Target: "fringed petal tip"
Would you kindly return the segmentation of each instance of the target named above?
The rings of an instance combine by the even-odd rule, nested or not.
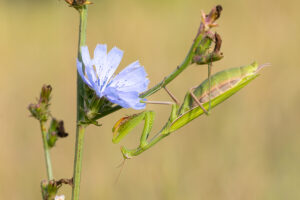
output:
[[[109,87],[115,88],[120,91],[127,92],[136,92],[140,93],[145,91],[148,88],[149,80],[147,77],[147,74],[143,66],[140,65],[138,61],[132,63],[123,70],[118,74],[113,79],[108,86]]]

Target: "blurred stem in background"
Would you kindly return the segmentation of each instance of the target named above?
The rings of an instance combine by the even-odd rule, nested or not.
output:
[[[47,176],[49,181],[53,179],[52,167],[50,153],[50,148],[48,144],[47,138],[47,134],[45,126],[45,122],[44,121],[40,121],[40,126],[42,135],[44,151],[45,158],[47,171]]]
[[[80,124],[79,122],[84,119],[84,115],[83,111],[84,105],[84,98],[83,100],[84,92],[84,84],[77,71],[77,116],[76,125],[77,123],[76,132],[75,157],[74,161],[73,182],[72,200],[78,200],[79,198],[80,184],[81,173],[82,161],[82,156],[85,132],[85,125]],[[84,5],[79,9],[78,10],[80,14],[79,36],[78,47],[78,59],[81,63],[82,62],[81,51],[81,46],[84,46],[86,42],[86,37],[87,15],[87,11],[88,13],[87,5]]]

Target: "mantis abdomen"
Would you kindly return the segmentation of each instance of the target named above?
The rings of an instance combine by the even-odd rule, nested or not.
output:
[[[219,96],[240,84],[244,81],[250,77],[257,74],[257,73],[261,68],[255,62],[250,65],[233,68],[219,72],[212,76],[211,77],[211,84],[209,88],[209,80],[207,79],[200,84],[199,86],[194,89],[193,93],[197,98],[201,104],[205,104],[210,100],[212,101]],[[184,104],[182,106],[179,111],[179,115],[180,115],[194,108],[199,106],[197,102],[191,97],[190,93],[187,94],[184,100]]]
[[[241,82],[243,78],[253,74],[257,72],[258,67],[256,63],[253,63],[253,64],[236,68],[229,69],[215,74],[215,75],[211,77],[211,88],[209,88],[209,84],[208,80],[206,80],[195,89],[194,94],[199,97],[199,101],[202,103],[205,103],[209,101],[209,99],[213,99],[218,96],[219,96],[235,86]],[[198,106],[194,101],[193,103],[193,107]]]

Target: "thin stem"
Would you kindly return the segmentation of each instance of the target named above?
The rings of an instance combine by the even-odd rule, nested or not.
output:
[[[82,156],[85,132],[85,126],[81,125],[77,125],[76,129],[76,134],[75,153],[74,166],[73,177],[73,181],[72,200],[79,200],[80,182],[82,166]],[[78,47],[78,58],[82,63],[81,50],[81,46],[84,46],[86,42],[86,37],[87,15],[87,6],[83,6],[82,9],[79,10],[80,14],[79,36]],[[82,111],[84,107],[84,98],[83,100],[84,92],[84,85],[78,73],[77,74],[77,121],[76,119],[77,124],[84,118],[84,114]]]
[[[82,166],[82,156],[85,132],[85,127],[81,125],[78,125],[76,131],[76,148],[74,165],[73,182],[72,200],[77,200],[79,199],[80,183],[81,174]]]
[[[86,36],[87,18],[87,6],[83,6],[83,8],[79,10],[80,14],[79,36],[78,45],[78,59],[81,63],[82,62],[81,49],[82,46],[85,46],[86,42]],[[84,84],[80,76],[77,71],[77,122],[84,118],[84,114],[82,111],[82,109],[84,105],[84,98],[83,100],[84,92]]]
[[[172,81],[174,79],[184,70],[192,63],[192,61],[194,54],[195,49],[199,44],[202,38],[203,38],[203,34],[198,34],[193,43],[186,57],[180,66],[177,67],[169,76],[164,78],[164,80],[159,83],[155,86],[151,88],[145,92],[140,95],[141,98],[144,98],[151,95],[155,93]]]
[[[52,180],[53,178],[52,167],[50,153],[50,147],[48,145],[47,138],[47,134],[45,126],[45,122],[40,121],[40,126],[42,135],[44,151],[45,161],[46,162],[47,174],[48,180]]]

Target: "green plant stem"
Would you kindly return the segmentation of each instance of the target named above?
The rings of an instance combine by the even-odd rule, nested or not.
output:
[[[81,125],[79,125],[79,122],[84,119],[84,114],[82,111],[84,108],[84,98],[83,100],[84,92],[84,85],[77,71],[77,117],[76,124],[77,122],[76,133],[75,153],[74,166],[73,177],[73,181],[72,200],[78,200],[79,198],[80,186],[80,182],[82,166],[82,157],[84,140],[85,132],[85,126]],[[86,42],[86,37],[87,15],[87,6],[83,6],[82,9],[79,10],[80,14],[79,36],[78,49],[78,57],[79,61],[82,61],[81,52],[81,46],[84,46]]]
[[[73,187],[72,196],[72,200],[78,200],[79,198],[80,186],[80,182],[82,166],[82,157],[84,140],[85,132],[85,127],[81,125],[79,125],[77,126],[76,137],[76,144],[75,149],[76,147],[75,156],[74,166],[73,181]]]
[[[50,153],[50,148],[47,141],[47,134],[45,126],[45,122],[40,121],[40,126],[42,135],[44,151],[45,161],[46,162],[47,174],[48,180],[52,180],[53,178],[52,167]]]
[[[87,15],[88,9],[87,11],[87,6],[83,6],[83,7],[80,11],[79,9],[80,15],[79,35],[78,46],[78,53],[77,57],[80,62],[82,62],[81,49],[82,46],[85,46],[86,42],[86,35],[87,19]],[[78,122],[84,118],[84,114],[82,111],[84,104],[84,98],[83,100],[84,92],[84,84],[80,76],[77,71],[77,122]]]
[[[198,46],[200,42],[203,37],[203,34],[199,34],[195,39],[186,57],[182,63],[182,64],[177,67],[170,75],[166,77],[159,83],[145,92],[140,95],[141,98],[144,98],[151,95],[155,93],[168,84],[174,79],[189,66],[192,62],[192,61],[196,47]]]

